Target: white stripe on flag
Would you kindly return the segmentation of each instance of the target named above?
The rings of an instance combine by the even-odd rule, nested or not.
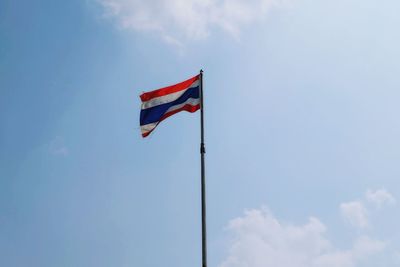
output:
[[[187,88],[183,90],[177,92],[162,96],[153,98],[153,99],[146,101],[142,103],[141,109],[145,109],[160,105],[171,102],[177,99],[185,93],[188,89],[199,86],[199,80],[197,80],[193,83]]]
[[[188,105],[195,106],[200,104],[200,99],[198,98],[188,98],[184,103],[170,107],[165,113],[166,114],[170,112],[174,111],[183,107],[186,105]],[[141,126],[141,130],[142,134],[144,134],[151,131],[156,127],[159,122],[153,122],[155,123],[151,123],[144,125]]]
[[[181,108],[186,105],[190,105],[195,106],[199,104],[200,104],[200,99],[198,98],[190,98],[188,99],[184,102],[184,103],[170,107],[166,112],[167,113],[168,113]]]
[[[144,134],[151,131],[152,130],[157,126],[158,122],[154,122],[156,123],[152,123],[144,125],[141,126],[141,130],[142,134]]]

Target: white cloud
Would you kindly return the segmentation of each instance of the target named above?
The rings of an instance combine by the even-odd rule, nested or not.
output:
[[[374,204],[376,207],[380,208],[387,204],[395,204],[396,202],[395,198],[387,191],[385,189],[381,189],[376,191],[368,190],[365,194],[365,199],[361,201],[360,200],[343,203],[340,206],[340,210],[342,215],[345,219],[347,221],[352,225],[358,228],[363,229],[367,228],[369,225],[369,212],[365,206],[366,202]]]
[[[116,19],[120,27],[127,29],[132,29],[138,31],[146,31],[155,32],[161,35],[164,40],[169,43],[181,44],[182,41],[204,39],[209,35],[212,28],[219,28],[227,32],[236,38],[239,37],[241,29],[247,25],[264,19],[270,9],[274,6],[285,4],[288,0],[149,0],[145,1],[141,0],[96,0],[105,8],[105,16]]]
[[[282,267],[353,267],[385,249],[386,243],[381,241],[372,239],[366,236],[360,236],[354,242],[351,248],[345,250],[336,248],[332,244],[325,234],[327,230],[325,225],[317,218],[309,218],[308,222],[303,225],[296,225],[284,223],[275,217],[272,213],[265,209],[245,211],[244,216],[231,220],[228,226],[228,230],[232,235],[232,239],[230,243],[227,257],[218,267],[263,267],[267,266]]]
[[[353,202],[342,203],[340,206],[340,210],[343,217],[352,225],[359,228],[365,228],[369,226],[368,215],[368,211],[360,201],[351,201]]]
[[[384,189],[380,189],[375,191],[369,190],[366,192],[365,196],[368,202],[372,203],[378,207],[380,208],[381,207],[386,204],[395,204],[396,202],[395,198],[387,191]]]
[[[367,236],[360,236],[356,241],[354,245],[353,251],[353,255],[355,259],[357,259],[361,261],[367,258],[369,254],[370,255],[383,250],[386,246],[385,242],[377,240],[374,240]]]

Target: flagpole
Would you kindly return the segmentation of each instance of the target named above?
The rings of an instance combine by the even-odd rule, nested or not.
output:
[[[207,253],[206,232],[206,194],[205,189],[206,191],[205,184],[205,155],[204,132],[204,116],[203,112],[204,108],[203,101],[203,70],[200,70],[200,113],[201,117],[200,121],[201,125],[201,142],[200,146],[201,162],[201,203],[202,225],[202,267],[207,267]]]

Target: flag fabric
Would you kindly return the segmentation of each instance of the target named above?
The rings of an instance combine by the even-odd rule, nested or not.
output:
[[[177,84],[152,91],[143,93],[140,97],[142,102],[141,108],[140,119],[141,132],[143,137],[147,137],[157,126],[160,122],[173,115],[181,111],[187,111],[192,113],[200,109],[200,75],[196,75],[196,76]]]

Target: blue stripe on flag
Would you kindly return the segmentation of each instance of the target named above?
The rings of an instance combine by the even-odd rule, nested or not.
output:
[[[177,99],[171,102],[160,105],[146,109],[142,109],[140,115],[140,125],[145,125],[151,123],[158,122],[170,107],[181,104],[185,102],[190,98],[198,98],[200,97],[199,86],[195,87],[194,87],[187,89],[188,90]]]

